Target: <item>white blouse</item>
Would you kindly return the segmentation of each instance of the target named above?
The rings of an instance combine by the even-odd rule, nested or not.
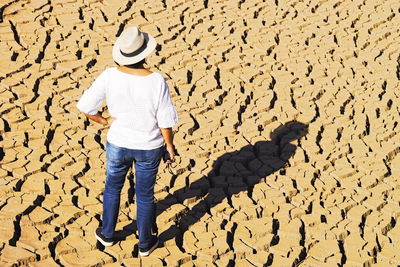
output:
[[[109,114],[117,119],[110,126],[107,136],[107,141],[117,146],[132,149],[148,150],[158,148],[164,144],[164,140],[161,134],[160,128],[170,128],[178,123],[178,116],[175,108],[171,100],[168,86],[161,74],[154,72],[146,76],[138,76],[121,72],[115,67],[104,70],[93,83],[88,90],[86,90],[77,104],[77,107],[80,111],[90,115],[95,115],[98,111],[105,97]]]

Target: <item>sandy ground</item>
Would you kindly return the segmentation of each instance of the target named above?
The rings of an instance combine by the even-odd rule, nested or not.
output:
[[[400,60],[400,4],[398,0],[355,0],[287,1],[277,0],[207,1],[16,0],[2,2],[0,9],[0,222],[0,265],[59,266],[121,266],[235,266],[395,266],[400,264],[400,169],[399,100]],[[138,258],[134,188],[134,174],[130,173],[123,189],[117,236],[119,240],[114,246],[105,248],[97,245],[93,232],[101,223],[102,199],[105,177],[105,145],[107,128],[88,122],[75,106],[82,93],[106,67],[115,66],[111,56],[112,44],[124,28],[134,24],[155,36],[159,45],[148,61],[149,68],[165,75],[181,120],[174,130],[179,157],[172,176],[162,164],[156,186],[158,233],[163,243],[149,258]]]

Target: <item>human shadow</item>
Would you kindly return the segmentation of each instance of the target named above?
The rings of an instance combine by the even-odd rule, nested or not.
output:
[[[259,141],[254,144],[249,144],[236,151],[224,154],[215,161],[210,172],[203,177],[191,183],[187,181],[186,187],[176,190],[166,198],[156,203],[156,216],[164,212],[174,204],[180,203],[190,207],[181,214],[174,218],[174,224],[160,234],[159,235],[160,240],[164,242],[175,237],[178,246],[183,251],[182,244],[183,235],[189,228],[189,227],[197,222],[206,214],[212,214],[211,209],[226,199],[232,207],[231,199],[232,195],[245,191],[251,197],[254,185],[276,171],[282,170],[289,165],[289,160],[294,154],[297,146],[291,143],[305,136],[308,132],[308,126],[302,123],[295,121],[291,121],[275,129],[270,135],[271,140]]]

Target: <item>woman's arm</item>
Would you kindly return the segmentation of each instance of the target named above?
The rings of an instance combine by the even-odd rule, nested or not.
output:
[[[86,117],[90,119],[105,126],[112,123],[115,119],[116,118],[110,117],[112,116],[105,118],[99,113],[94,114],[96,115],[91,115],[84,113]]]
[[[171,160],[172,161],[167,161],[167,163],[172,163],[172,162],[174,159],[174,150],[173,141],[172,128],[160,128],[161,130],[162,135],[164,138],[166,145],[166,149],[170,156]]]

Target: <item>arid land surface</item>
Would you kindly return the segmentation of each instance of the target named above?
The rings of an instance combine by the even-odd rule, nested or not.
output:
[[[270,266],[395,266],[400,264],[400,140],[399,129],[400,33],[400,1],[359,0],[287,1],[276,0],[208,1],[15,0],[1,2],[0,11],[0,265],[59,266],[81,265],[132,266]],[[123,29],[134,24],[154,36],[159,45],[147,61],[148,66],[166,77],[181,122],[174,128],[176,146],[179,156],[172,175],[162,164],[156,183],[158,233],[163,244],[147,258],[138,257],[134,187],[134,172],[129,174],[122,192],[116,245],[105,248],[97,245],[93,232],[101,223],[102,200],[105,178],[105,146],[107,129],[86,119],[75,106],[81,95],[104,69],[115,65],[111,56],[112,45]],[[105,103],[101,110],[107,114]]]

